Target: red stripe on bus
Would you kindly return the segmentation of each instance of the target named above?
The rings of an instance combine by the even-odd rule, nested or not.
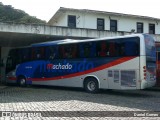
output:
[[[52,80],[58,80],[68,78],[79,76],[90,73],[102,70],[107,68],[112,67],[114,66],[125,62],[135,58],[136,57],[125,57],[118,59],[114,61],[103,65],[92,69],[91,70],[87,70],[82,72],[75,73],[67,75],[55,77],[47,78],[30,78],[29,80],[35,81],[39,81]]]
[[[8,77],[9,80],[17,80],[17,78],[15,77]]]

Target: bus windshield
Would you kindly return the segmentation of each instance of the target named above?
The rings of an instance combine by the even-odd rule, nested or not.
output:
[[[156,74],[156,54],[155,41],[153,37],[148,35],[144,35],[145,44],[146,56],[146,64],[147,74],[147,78],[146,78],[148,81],[155,80],[156,76],[155,78]]]
[[[148,35],[144,35],[145,43],[146,56],[150,58],[151,59],[149,60],[156,61],[156,53],[155,42],[153,37]]]

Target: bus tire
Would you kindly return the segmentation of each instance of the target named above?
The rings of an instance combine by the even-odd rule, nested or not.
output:
[[[25,87],[26,85],[26,79],[23,77],[19,77],[18,82],[18,83],[21,87]]]
[[[85,79],[84,84],[84,88],[87,92],[92,93],[97,93],[99,91],[99,87],[97,79],[93,77],[89,77]]]

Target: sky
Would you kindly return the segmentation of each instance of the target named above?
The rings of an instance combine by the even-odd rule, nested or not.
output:
[[[0,0],[4,5],[11,5],[16,9],[20,9],[24,11],[30,15],[46,21],[47,23],[50,19],[60,7],[72,8],[79,9],[87,9],[103,11],[112,12],[116,12],[120,13],[138,15],[147,16],[151,17],[160,18],[160,1],[158,0]]]

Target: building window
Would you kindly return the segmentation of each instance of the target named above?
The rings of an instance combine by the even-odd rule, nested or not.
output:
[[[143,23],[137,22],[137,33],[143,33]]]
[[[155,34],[155,24],[149,24],[149,34]]]
[[[110,20],[110,31],[117,31],[117,20]]]
[[[98,18],[97,19],[97,30],[104,30],[104,19]]]
[[[68,15],[68,27],[72,28],[76,28],[76,16],[70,15]]]

